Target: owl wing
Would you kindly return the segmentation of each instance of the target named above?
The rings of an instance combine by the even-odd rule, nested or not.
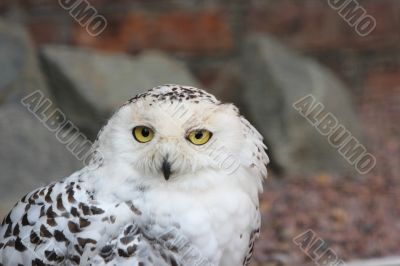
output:
[[[246,164],[252,173],[259,178],[260,181],[264,179],[267,177],[267,164],[269,163],[269,159],[266,151],[267,147],[263,142],[263,138],[261,134],[252,126],[248,120],[241,116],[241,120],[243,128],[243,133],[245,140],[245,144],[247,148],[243,155],[242,161]],[[255,219],[254,229],[250,232],[249,243],[248,248],[245,256],[243,260],[243,265],[245,266],[249,265],[252,257],[254,248],[255,242],[259,237],[260,233],[261,217],[257,206],[257,219]],[[259,184],[259,190],[262,191],[262,186],[261,181]]]
[[[80,257],[84,252],[86,248],[91,248],[96,245],[99,237],[99,230],[106,225],[102,220],[106,210],[91,200],[90,191],[85,189],[85,183],[78,178],[72,177],[63,181],[57,182],[30,192],[21,199],[4,219],[0,228],[0,262],[5,265],[58,265],[66,261],[76,264],[80,264]]]
[[[250,265],[251,260],[253,253],[255,241],[259,238],[260,233],[260,229],[258,227],[257,229],[251,232],[249,242],[248,250],[243,261],[243,266],[247,266]]]
[[[241,117],[243,132],[242,130],[246,143],[247,149],[247,153],[244,153],[244,161],[248,163],[248,164],[253,170],[259,178],[263,179],[267,177],[267,169],[266,167],[269,162],[268,156],[266,152],[267,148],[263,142],[263,138],[261,134],[243,117]]]
[[[101,204],[96,201],[91,190],[85,187],[85,182],[78,177],[73,177],[38,189],[24,196],[4,219],[0,228],[0,265],[145,265],[182,265],[183,258],[188,265],[194,260],[195,256],[189,256],[184,248],[177,249],[177,234],[169,228],[157,228],[158,224],[151,225],[140,222],[141,212],[131,201],[112,204]]]

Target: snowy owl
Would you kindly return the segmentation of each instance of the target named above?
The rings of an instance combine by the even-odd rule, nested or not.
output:
[[[254,242],[259,235],[260,217],[258,194],[262,191],[262,181],[267,175],[266,165],[268,161],[261,135],[238,111],[234,105],[221,103],[213,95],[194,87],[175,85],[164,85],[152,89],[129,100],[114,114],[100,132],[94,146],[97,154],[89,165],[62,180],[40,188],[24,196],[4,219],[0,228],[0,265],[194,265],[222,265],[227,266],[248,265],[252,254]]]

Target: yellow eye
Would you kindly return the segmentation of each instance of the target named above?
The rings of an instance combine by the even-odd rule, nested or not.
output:
[[[133,127],[132,133],[133,131],[133,135],[136,140],[141,143],[146,143],[152,140],[154,136],[154,134],[153,130],[148,127],[144,126],[138,126],[134,128]]]
[[[192,143],[196,145],[202,145],[208,142],[212,136],[212,133],[207,130],[201,129],[203,130],[196,130],[192,131],[188,134],[187,139]]]

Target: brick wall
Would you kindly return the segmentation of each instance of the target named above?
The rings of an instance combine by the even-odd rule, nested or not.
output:
[[[278,37],[287,44],[315,58],[335,71],[349,86],[355,96],[360,95],[365,89],[370,87],[369,81],[378,79],[369,77],[387,71],[400,71],[400,22],[400,2],[396,0],[363,0],[358,1],[377,22],[376,30],[367,37],[361,37],[339,16],[338,12],[330,7],[327,0],[231,0],[205,0],[201,1],[171,0],[88,0],[108,20],[108,27],[99,37],[90,37],[82,27],[63,9],[59,5],[59,0],[1,0],[0,5],[0,14],[12,19],[22,21],[26,24],[37,44],[58,43],[86,46],[107,51],[120,51],[134,54],[146,49],[160,49],[175,55],[183,60],[187,61],[199,79],[206,85],[213,81],[217,72],[229,59],[237,57],[245,35],[253,32],[268,33]]]

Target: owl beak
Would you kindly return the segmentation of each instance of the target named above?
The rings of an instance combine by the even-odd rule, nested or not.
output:
[[[171,176],[171,165],[168,161],[167,158],[164,158],[162,166],[162,170],[165,180],[169,180],[170,174]]]

